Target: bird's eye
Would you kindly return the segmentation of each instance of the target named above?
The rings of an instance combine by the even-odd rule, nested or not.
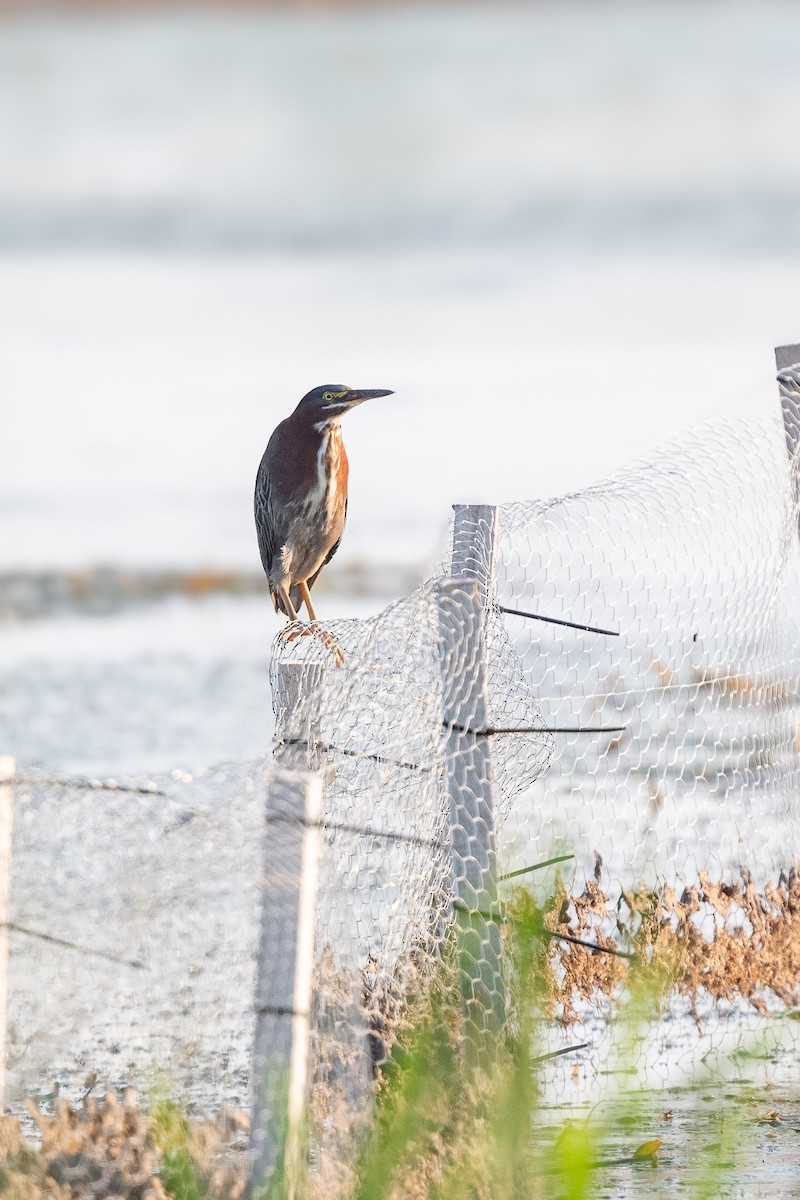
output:
[[[333,394],[330,392],[325,392],[322,399],[326,402],[330,402],[333,398]]]

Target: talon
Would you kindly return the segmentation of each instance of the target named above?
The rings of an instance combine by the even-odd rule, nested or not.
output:
[[[323,643],[333,654],[335,667],[340,667],[344,665],[346,660],[342,650],[335,638],[329,631],[320,630],[320,636]]]
[[[307,624],[299,621],[292,621],[285,626],[278,635],[278,644],[291,644],[300,638],[308,636],[318,637],[325,647],[333,653],[334,664],[337,668],[343,666],[346,660],[342,650],[332,633],[324,629],[315,621]]]
[[[312,631],[310,627],[298,621],[289,622],[278,634],[278,639],[279,643],[290,644],[302,637],[311,635]]]
[[[333,653],[334,660],[334,664],[337,668],[345,664],[345,658],[340,646],[331,632],[323,628],[315,622],[307,627],[311,634],[318,637],[325,647]]]

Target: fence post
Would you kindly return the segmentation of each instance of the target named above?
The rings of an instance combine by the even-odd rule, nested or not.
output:
[[[5,1104],[7,1053],[7,1025],[9,954],[9,939],[12,839],[14,811],[14,781],[16,774],[16,762],[12,756],[0,756],[0,1114]]]
[[[775,353],[776,363],[778,370],[778,381],[787,449],[789,457],[795,505],[800,504],[800,345],[776,346]]]
[[[452,578],[474,580],[478,585],[481,608],[485,613],[492,597],[496,554],[498,510],[496,506],[456,504],[454,508],[454,523],[450,573]]]
[[[465,598],[462,630],[457,630],[440,607],[440,627],[444,647],[459,648],[449,665],[466,676],[472,666],[471,679],[448,677],[446,664],[443,673],[445,723],[449,725],[446,768],[450,801],[451,845],[455,899],[463,914],[461,974],[462,999],[467,1026],[478,1032],[478,1045],[484,1043],[486,1031],[496,1032],[506,1020],[499,926],[479,913],[493,912],[497,907],[496,860],[490,748],[489,739],[454,728],[487,729],[490,723],[485,618],[492,597],[496,555],[498,510],[496,506],[455,504],[450,576],[473,586]]]
[[[284,1200],[297,1196],[304,1169],[304,1117],[307,1099],[311,999],[323,781],[318,774],[277,768],[271,778],[267,800],[261,927],[256,994],[256,1023],[253,1059],[254,1103],[250,1145],[251,1164],[250,1196],[278,1195]]]
[[[480,587],[475,579],[440,580],[437,597],[443,698],[443,719],[447,730],[445,775],[448,794],[453,895],[459,926],[459,976],[468,1051],[474,1062],[485,1061],[495,1035],[504,1025],[505,1012],[500,931],[497,919],[496,857],[489,739],[484,732],[489,726],[486,655]]]
[[[275,696],[277,715],[274,758],[283,766],[318,770],[323,756],[320,746],[321,738],[319,716],[319,701],[324,669],[320,664],[297,662],[280,662],[275,683]]]

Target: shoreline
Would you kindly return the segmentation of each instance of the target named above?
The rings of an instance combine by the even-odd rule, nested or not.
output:
[[[72,569],[25,569],[0,571],[0,624],[64,615],[106,615],[176,597],[199,599],[215,596],[237,597],[268,596],[263,571],[200,565],[191,569],[136,568],[99,565]],[[412,591],[422,582],[424,572],[408,565],[355,561],[328,570],[318,584],[316,591],[321,595],[365,597],[402,595]]]

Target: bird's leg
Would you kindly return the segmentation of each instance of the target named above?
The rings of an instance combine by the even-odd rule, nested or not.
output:
[[[336,667],[343,665],[345,660],[343,653],[335,638],[329,631],[319,628],[316,631],[325,646],[333,652]],[[307,581],[302,581],[298,585],[312,623],[317,624],[317,617],[311,599]]]
[[[281,642],[292,642],[301,636],[308,635],[311,631],[300,622],[297,612],[291,600],[289,588],[285,586],[276,588],[276,594],[280,600],[284,611],[289,617],[289,622],[280,633],[279,638]]]
[[[311,600],[310,593],[307,582],[303,581],[298,584],[302,599],[306,606],[310,620],[313,622],[317,621],[316,614]]]
[[[298,584],[302,599],[306,606],[312,625],[295,628],[290,625],[281,633],[281,640],[290,643],[303,636],[318,636],[327,649],[331,650],[334,656],[334,662],[337,667],[343,665],[345,661],[344,655],[333,634],[319,627],[311,599],[307,582],[303,581]],[[297,612],[292,604],[287,588],[281,588],[280,597],[287,609],[292,614],[291,619],[294,624],[299,624],[299,618]]]
[[[293,623],[299,620],[297,612],[291,600],[289,587],[281,586],[276,589],[277,594],[281,601],[285,612]]]

